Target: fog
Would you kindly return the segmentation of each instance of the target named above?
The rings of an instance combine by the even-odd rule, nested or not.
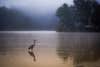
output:
[[[37,13],[42,14],[54,12],[56,11],[56,9],[64,3],[67,3],[69,6],[73,4],[73,0],[1,0],[1,6],[6,6],[8,8],[14,8],[25,11],[25,12],[29,12],[33,13],[34,10],[35,14]]]

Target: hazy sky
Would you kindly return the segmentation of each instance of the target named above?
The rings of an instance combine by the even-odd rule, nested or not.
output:
[[[34,12],[45,13],[49,12],[56,11],[56,9],[64,3],[68,3],[66,4],[71,5],[73,4],[73,0],[0,0],[0,5],[7,6],[5,7],[12,8],[16,8],[27,11],[33,11],[34,9]],[[100,0],[96,0],[99,1],[100,3]]]
[[[25,12],[31,13],[35,13],[36,15],[36,13],[41,14],[47,14],[45,13],[49,14],[47,13],[53,13],[57,11],[55,10],[63,4],[63,3],[67,3],[69,6],[73,4],[73,0],[0,0],[0,6],[6,6],[8,8],[17,8],[15,9],[21,10]],[[98,0],[96,1],[100,2],[100,0]]]
[[[33,11],[33,10],[37,12],[39,11],[40,13],[44,13],[48,12],[52,11],[50,12],[54,11],[60,6],[64,3],[68,3],[66,4],[71,5],[73,4],[73,0],[0,0],[1,1],[1,5],[5,6],[9,8],[14,8],[23,9],[27,11],[28,10],[29,11]]]

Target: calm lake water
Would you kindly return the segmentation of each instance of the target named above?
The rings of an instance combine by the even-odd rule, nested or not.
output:
[[[4,32],[0,32],[0,67],[100,67],[100,34],[98,33],[63,33],[65,32],[61,33],[52,31],[17,31],[9,32],[11,31],[6,31]],[[28,47],[33,44],[33,40],[38,40],[36,41],[36,45],[33,50],[34,51],[30,51],[29,52]]]

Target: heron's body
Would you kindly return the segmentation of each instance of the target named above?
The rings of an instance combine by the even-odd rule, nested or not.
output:
[[[36,40],[34,40],[32,45],[30,45],[28,49],[30,50],[34,50],[32,49],[34,48],[36,44]]]
[[[32,45],[28,47],[30,48],[27,48],[32,50],[33,50],[33,49],[35,46],[35,44]]]

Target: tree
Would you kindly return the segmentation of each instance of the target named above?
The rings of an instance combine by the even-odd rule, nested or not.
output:
[[[94,29],[96,32],[100,32],[100,4],[96,3],[94,5],[94,11],[92,15],[92,19],[91,19],[93,26],[94,24]]]
[[[71,10],[70,7],[66,4],[64,4],[60,7],[59,7],[56,13],[56,14],[59,18],[60,19],[59,22],[58,31],[72,31],[72,26],[73,28],[72,23],[73,25],[72,20]]]
[[[79,27],[80,28],[82,28],[79,30],[84,31],[88,31],[89,32],[90,31],[95,31],[93,30],[94,28],[94,27],[91,21],[91,19],[95,6],[94,8],[94,4],[97,2],[94,0],[74,0],[75,5],[76,9],[76,13],[75,13],[77,16],[77,21],[79,22],[76,22],[80,24]]]

